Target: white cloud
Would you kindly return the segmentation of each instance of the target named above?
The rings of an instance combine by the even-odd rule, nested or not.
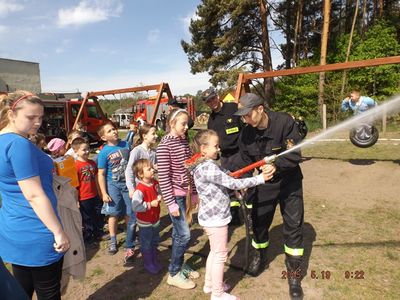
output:
[[[185,17],[181,18],[180,17],[180,22],[181,21],[186,35],[189,36],[190,36],[190,30],[189,32],[190,23],[192,19],[195,20],[199,19],[198,15],[197,15],[196,11],[195,11],[186,15]]]
[[[15,2],[16,1],[4,0],[0,0],[0,16],[5,16],[11,13],[23,10],[24,8],[24,6]]]
[[[64,48],[59,47],[55,49],[55,53],[57,54],[60,54],[64,52],[65,51]]]
[[[149,31],[147,37],[147,41],[151,43],[156,43],[159,39],[160,34],[160,30],[158,29],[153,29]]]
[[[123,6],[120,0],[81,0],[77,6],[69,8],[59,10],[57,24],[61,27],[73,26],[77,26],[104,21],[112,17],[119,17],[122,11]]]

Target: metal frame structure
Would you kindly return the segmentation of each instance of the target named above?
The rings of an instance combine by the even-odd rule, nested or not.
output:
[[[388,64],[400,64],[400,56],[391,56],[393,57],[388,57],[364,60],[339,63],[315,66],[297,68],[263,72],[261,73],[240,73],[238,78],[236,90],[235,95],[235,101],[239,103],[239,99],[243,92],[250,92],[250,84],[252,79],[270,78],[274,77],[295,75],[312,73],[316,73],[330,71],[334,71],[368,67],[376,66]]]
[[[90,92],[84,98],[74,123],[73,128],[75,128],[78,123],[84,107],[86,103],[91,98],[99,109],[99,104],[97,100],[97,96],[102,96],[120,94],[138,92],[146,91],[146,92],[154,90],[157,91],[157,95],[155,104],[155,108],[151,120],[151,124],[154,125],[161,98],[164,92],[167,93],[169,99],[172,99],[172,94],[168,84],[163,82],[159,84],[136,87],[125,88],[119,89]],[[102,116],[106,119],[105,115]],[[98,111],[102,111],[101,109]]]

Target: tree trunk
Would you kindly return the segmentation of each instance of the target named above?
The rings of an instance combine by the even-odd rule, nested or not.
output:
[[[351,48],[352,44],[352,40],[354,32],[356,21],[358,13],[359,1],[357,0],[353,19],[352,26],[350,33],[349,41],[346,54],[345,62],[348,62]],[[342,100],[344,96],[344,94],[345,87],[346,81],[347,72],[345,69],[343,72],[341,89],[341,93],[340,94]]]
[[[298,5],[297,9],[296,18],[295,31],[293,41],[294,39],[293,46],[292,63],[292,67],[296,67],[298,59],[297,48],[297,44],[299,39],[300,31],[301,33],[302,14],[302,7],[303,5],[302,0],[298,0]]]
[[[366,30],[367,20],[367,0],[363,0],[362,18],[361,24],[361,28],[360,32],[362,36],[363,36]]]
[[[269,36],[267,21],[267,8],[263,0],[259,0],[261,17],[262,37],[262,53],[263,65],[264,71],[272,71],[272,62],[270,49]],[[266,98],[269,106],[272,104],[275,97],[274,86],[274,78],[264,78],[264,89]]]
[[[346,0],[345,17],[345,28],[344,32],[346,33],[350,30],[352,21],[350,16],[351,16],[352,9],[352,5],[354,0]]]
[[[292,9],[291,8],[292,4],[290,0],[286,0],[286,46],[285,63],[285,67],[286,69],[290,69],[291,65],[291,52],[292,54],[291,47],[291,20]]]
[[[379,0],[379,17],[382,18],[383,14],[383,0]]]
[[[325,65],[326,63],[326,59],[328,39],[329,32],[330,12],[330,0],[324,0],[324,10],[323,27],[321,41],[321,48],[320,65]],[[319,89],[318,106],[321,119],[321,123],[323,122],[322,117],[322,112],[324,101],[324,90],[325,76],[325,72],[321,72],[320,74],[319,81]]]

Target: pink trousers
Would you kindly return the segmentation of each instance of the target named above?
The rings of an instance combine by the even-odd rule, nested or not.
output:
[[[228,254],[228,249],[227,245],[228,241],[228,225],[220,227],[203,227],[209,239],[210,247],[210,251],[207,260],[206,264],[205,285],[207,287],[211,287],[212,295],[217,297],[221,296],[224,292],[223,287],[223,283],[224,263],[226,262]]]

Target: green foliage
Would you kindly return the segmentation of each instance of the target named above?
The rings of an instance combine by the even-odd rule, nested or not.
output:
[[[398,65],[385,65],[374,67],[349,70],[347,75],[348,81],[348,91],[354,88],[360,89],[362,93],[372,96],[377,100],[384,100],[389,96],[400,92],[400,66]],[[389,22],[382,20],[377,22],[366,31],[364,37],[362,37],[356,33],[353,38],[353,46],[348,60],[352,61],[399,55],[400,51],[400,45],[398,40],[395,26]],[[349,35],[344,35],[338,40],[337,47],[329,59],[334,62],[344,62],[349,38]]]
[[[201,112],[205,112],[210,113],[211,111],[209,107],[205,104],[202,98],[202,95],[203,91],[199,90],[194,97],[194,101],[197,115],[201,113]]]
[[[273,105],[273,110],[278,111],[285,111],[297,117],[301,116],[307,120],[318,114],[317,102],[318,96],[318,74],[305,74],[303,75],[282,77],[279,81],[276,82],[276,100]]]
[[[267,63],[261,59],[264,42],[263,43],[259,5],[258,1],[242,0],[203,0],[197,8],[197,18],[191,20],[190,26],[191,42],[181,41],[182,48],[187,55],[191,68],[191,72],[195,74],[201,72],[208,72],[211,76],[210,82],[215,86],[220,85],[225,88],[233,87],[236,84],[237,74],[246,70],[252,72],[264,70]]]

